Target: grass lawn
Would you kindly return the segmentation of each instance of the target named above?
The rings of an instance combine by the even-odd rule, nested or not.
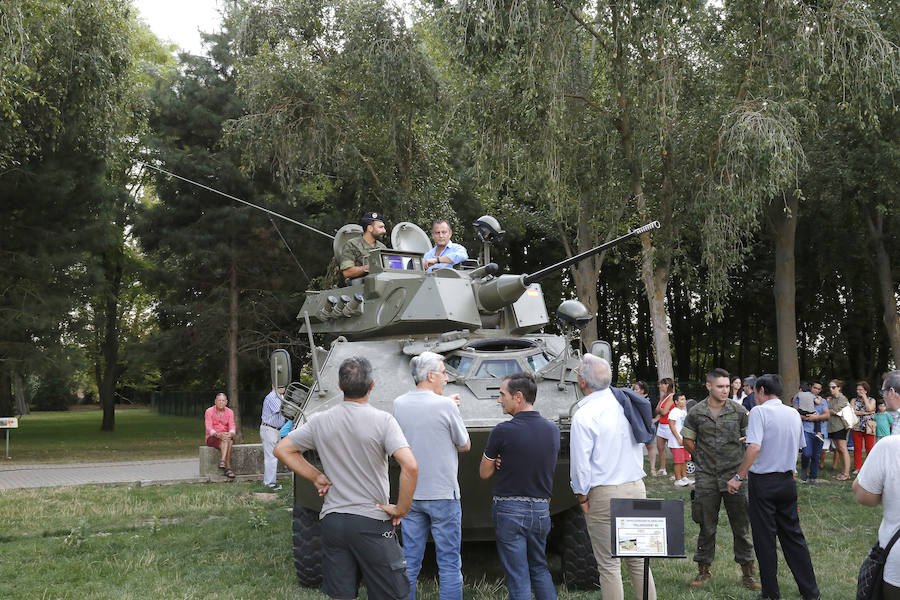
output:
[[[101,432],[102,412],[98,409],[51,412],[37,412],[21,417],[18,429],[10,430],[10,455],[12,460],[6,464],[27,463],[60,463],[141,460],[197,456],[197,448],[205,442],[203,418],[162,416],[146,408],[123,408],[116,411],[114,432]],[[259,443],[258,422],[256,427],[243,427],[244,443]],[[0,444],[6,445],[0,433]]]
[[[227,483],[128,488],[96,486],[0,491],[0,598],[131,599],[189,599],[212,598],[323,599],[318,591],[302,589],[296,585],[291,557],[290,486],[278,493],[275,502],[264,502],[253,494],[262,490],[258,483]],[[823,598],[843,599],[855,597],[855,572],[875,537],[882,510],[866,508],[854,502],[849,485],[824,481],[818,488],[799,487],[801,521],[808,540]],[[686,587],[696,570],[690,556],[695,547],[697,527],[685,513],[688,559],[652,560],[659,599],[752,599],[757,594],[740,588],[740,570],[732,559],[731,533],[723,510],[719,526],[718,549],[711,582],[697,592]],[[464,593],[466,599],[505,599],[506,595],[492,543],[463,545]],[[688,499],[688,491],[673,487],[666,478],[647,478],[649,496]],[[434,565],[425,567],[419,598],[438,600]],[[783,598],[799,599],[797,589],[782,559],[779,568]],[[599,599],[599,592],[570,592],[559,586],[560,599]],[[559,562],[555,557],[550,565],[555,579],[559,577]],[[632,598],[630,585],[626,582],[626,597]]]

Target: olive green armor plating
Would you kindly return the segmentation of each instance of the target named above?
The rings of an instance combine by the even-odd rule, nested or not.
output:
[[[445,395],[460,394],[460,411],[471,438],[472,451],[460,455],[458,475],[461,493],[463,540],[492,540],[491,503],[493,481],[482,481],[477,470],[489,433],[496,424],[508,419],[497,402],[500,385],[505,376],[518,371],[532,371],[539,386],[535,408],[546,418],[560,425],[562,446],[555,475],[551,503],[556,543],[562,554],[563,576],[569,587],[592,587],[598,580],[582,515],[569,486],[568,435],[571,414],[580,397],[573,371],[580,357],[579,331],[593,318],[578,300],[565,300],[556,312],[563,335],[539,333],[550,321],[539,281],[606,248],[660,226],[654,222],[610,242],[529,275],[499,274],[497,265],[490,262],[490,247],[503,235],[496,220],[486,215],[475,222],[483,245],[480,259],[426,273],[422,257],[431,248],[428,236],[412,223],[399,223],[391,232],[392,249],[373,250],[368,256],[369,274],[342,287],[308,293],[298,315],[300,331],[314,349],[311,353],[313,385],[289,384],[281,411],[296,424],[343,401],[336,377],[340,362],[353,355],[365,356],[373,365],[375,384],[369,399],[374,407],[391,412],[394,398],[415,388],[409,368],[409,358],[426,350],[444,354],[449,377]],[[294,478],[294,554],[298,578],[304,586],[317,586],[320,577],[316,514],[322,501],[311,483]],[[281,387],[290,381],[290,359],[282,349],[272,356],[273,385]],[[361,234],[361,228],[351,225],[340,229],[333,244],[336,257],[348,238]],[[611,351],[605,342],[596,342],[590,350],[610,358]],[[392,494],[396,494],[399,468],[391,466]],[[327,342],[327,347],[317,346],[314,334]],[[308,453],[308,459],[318,463],[315,453]]]

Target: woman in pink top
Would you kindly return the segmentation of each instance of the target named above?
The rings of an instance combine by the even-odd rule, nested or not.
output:
[[[219,393],[215,398],[215,404],[205,411],[206,445],[220,450],[221,456],[219,468],[224,470],[224,474],[229,478],[234,478],[235,474],[231,468],[231,451],[236,430],[233,410],[227,408],[227,396],[223,393]]]

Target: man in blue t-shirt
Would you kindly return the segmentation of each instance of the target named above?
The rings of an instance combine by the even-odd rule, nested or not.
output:
[[[510,600],[531,600],[532,592],[537,600],[555,600],[557,596],[547,565],[545,547],[550,528],[549,502],[560,443],[560,432],[557,426],[545,419],[534,408],[537,386],[531,373],[515,373],[505,378],[500,387],[499,403],[506,414],[512,415],[512,420],[497,425],[491,432],[480,466],[480,475],[483,480],[497,474],[493,500],[493,516],[498,554],[503,567]]]

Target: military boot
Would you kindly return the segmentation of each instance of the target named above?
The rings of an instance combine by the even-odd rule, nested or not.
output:
[[[756,591],[761,590],[761,585],[754,577],[754,562],[751,562],[741,565],[742,570],[742,583],[745,588],[752,591]]]
[[[709,563],[698,563],[698,573],[694,579],[689,584],[690,588],[694,589],[702,586],[711,578],[710,565]]]

